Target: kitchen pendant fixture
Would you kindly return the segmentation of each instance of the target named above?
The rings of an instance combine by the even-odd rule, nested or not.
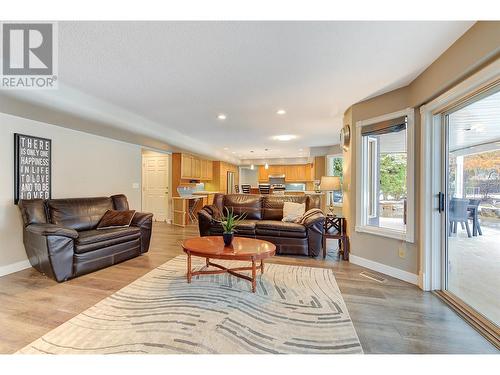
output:
[[[265,164],[265,168],[266,170],[269,169],[269,166],[267,162]]]
[[[254,170],[254,164],[251,164],[250,169],[253,170]]]

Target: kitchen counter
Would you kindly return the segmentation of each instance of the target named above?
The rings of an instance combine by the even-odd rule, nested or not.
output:
[[[287,189],[286,191],[285,189],[285,195],[287,192],[294,193],[303,193],[307,195],[323,195],[326,193],[324,192],[317,192],[310,190],[312,191],[304,190],[291,190]]]

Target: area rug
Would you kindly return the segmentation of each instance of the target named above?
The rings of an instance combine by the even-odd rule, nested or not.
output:
[[[158,354],[177,353],[276,353],[320,354],[363,353],[361,346],[332,271],[328,269],[268,264],[257,285],[257,293],[251,293],[250,283],[226,274],[195,276],[191,284],[186,283],[186,256],[178,256],[108,297],[22,349],[17,353],[30,354],[101,354],[152,353]],[[193,266],[202,267],[205,263],[193,257]],[[225,265],[234,266],[234,262],[219,262]]]

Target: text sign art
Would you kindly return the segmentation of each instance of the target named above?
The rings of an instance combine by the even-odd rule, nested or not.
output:
[[[15,148],[15,203],[17,204],[20,199],[51,199],[51,140],[43,138],[19,134],[14,134]]]

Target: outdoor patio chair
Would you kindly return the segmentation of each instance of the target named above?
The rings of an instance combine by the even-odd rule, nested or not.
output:
[[[478,215],[479,217],[479,209],[480,199],[469,199],[469,209],[468,211],[469,217],[473,222],[473,234],[474,236],[478,234],[482,236],[482,233],[480,225]]]
[[[466,228],[467,234],[470,239],[471,233],[468,221],[469,217],[468,209],[469,201],[468,199],[455,198],[451,198],[449,206],[448,217],[449,215],[449,236],[453,233],[457,233],[457,223],[461,224],[462,229]]]

